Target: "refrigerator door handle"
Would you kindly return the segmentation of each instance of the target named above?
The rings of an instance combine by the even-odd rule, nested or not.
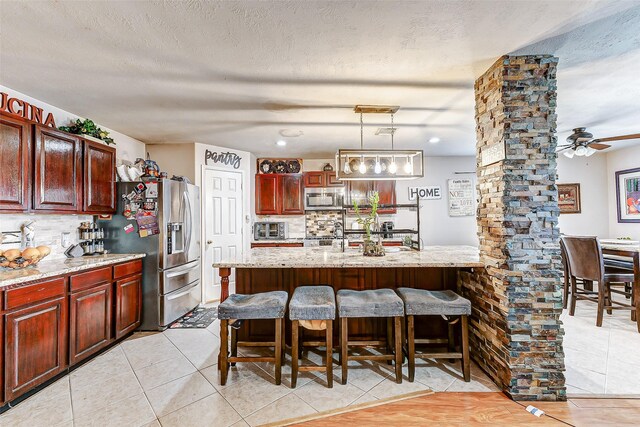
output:
[[[185,203],[185,206],[188,211],[185,216],[185,220],[189,219],[186,224],[186,228],[187,228],[186,232],[187,240],[185,247],[185,254],[188,256],[190,252],[190,248],[192,233],[192,215],[193,215],[187,191],[183,191],[183,203]]]

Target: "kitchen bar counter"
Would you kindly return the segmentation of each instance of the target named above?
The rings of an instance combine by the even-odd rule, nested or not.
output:
[[[29,267],[17,270],[10,270],[0,269],[0,289],[12,285],[66,274],[127,261],[145,257],[145,254],[108,254],[106,255],[68,259],[64,258],[54,259],[43,259],[37,266]]]
[[[485,266],[479,261],[479,251],[476,247],[468,246],[429,246],[420,251],[404,250],[397,252],[388,252],[384,257],[365,257],[356,249],[347,249],[344,253],[340,249],[330,248],[254,248],[235,259],[224,259],[213,264],[213,268],[386,268],[437,267],[457,267],[464,268]]]

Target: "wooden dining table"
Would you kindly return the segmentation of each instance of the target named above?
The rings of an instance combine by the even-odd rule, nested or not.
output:
[[[640,331],[640,254],[640,245],[615,244],[611,243],[601,243],[602,251],[604,255],[611,255],[633,259],[633,270],[634,274],[633,293],[634,298],[633,303],[635,306],[635,318],[639,333]]]

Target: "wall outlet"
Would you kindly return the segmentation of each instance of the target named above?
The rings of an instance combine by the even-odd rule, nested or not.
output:
[[[61,236],[61,246],[66,248],[66,247],[70,246],[71,243],[70,240],[71,239],[70,232],[63,232]]]

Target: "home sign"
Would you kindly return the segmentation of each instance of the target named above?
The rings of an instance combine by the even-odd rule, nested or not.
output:
[[[409,187],[409,200],[416,200],[416,196],[421,200],[436,200],[442,198],[441,187],[439,186],[423,186],[421,187]]]
[[[50,126],[56,129],[55,121],[52,113],[47,113],[46,118],[44,115],[43,109],[30,104],[25,101],[15,97],[11,97],[6,93],[0,91],[0,111],[27,119],[46,126]]]

